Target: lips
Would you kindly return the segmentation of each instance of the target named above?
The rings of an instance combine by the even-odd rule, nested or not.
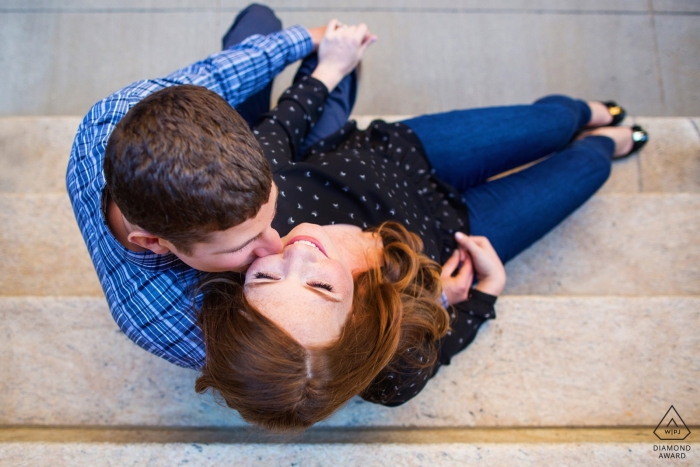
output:
[[[297,243],[301,243],[313,248],[316,248],[327,257],[328,256],[322,244],[316,239],[312,237],[306,236],[296,236],[291,239],[285,246],[291,245]]]

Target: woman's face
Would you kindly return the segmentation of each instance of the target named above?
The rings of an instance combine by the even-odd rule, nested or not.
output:
[[[287,332],[305,348],[332,343],[340,337],[340,332],[347,319],[352,306],[353,290],[353,277],[346,261],[341,257],[337,248],[322,226],[311,224],[300,224],[282,239],[283,249],[281,253],[258,258],[251,265],[246,274],[245,291],[248,301],[264,315]]]

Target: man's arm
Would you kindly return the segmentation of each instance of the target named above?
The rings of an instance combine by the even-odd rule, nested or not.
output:
[[[202,343],[188,296],[188,288],[196,282],[193,275],[191,280],[184,279],[183,272],[154,273],[146,275],[125,260],[127,255],[113,238],[105,225],[101,207],[102,193],[104,189],[103,160],[107,141],[115,126],[132,106],[147,96],[165,87],[183,84],[192,84],[204,86],[222,95],[234,106],[262,88],[287,65],[303,57],[312,51],[313,45],[308,31],[300,27],[294,27],[266,36],[252,36],[236,46],[213,55],[160,79],[139,81],[126,87],[94,105],[79,127],[70,156],[66,177],[67,187],[77,221],[108,300],[110,308],[121,329],[135,342],[153,353],[182,366],[195,367],[201,363],[203,356]],[[164,261],[168,258],[155,258]]]
[[[307,29],[300,26],[295,26],[266,36],[254,35],[233,47],[211,55],[205,59],[173,73],[161,80],[164,85],[177,84],[191,84],[203,86],[220,94],[234,107],[251,95],[261,90],[288,65],[310,54],[314,47],[312,37]]]

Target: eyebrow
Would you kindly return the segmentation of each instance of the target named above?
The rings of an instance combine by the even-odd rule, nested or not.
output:
[[[325,299],[325,300],[333,302],[341,303],[342,300],[329,295],[318,289],[307,284],[304,284],[304,287]],[[245,284],[246,287],[255,287],[255,288],[269,284],[273,284],[278,281],[267,281],[265,282],[254,282]]]
[[[213,254],[224,254],[236,252],[244,248],[251,243],[257,240],[262,236],[262,231],[254,237],[250,239],[240,246],[231,249],[220,251]],[[275,206],[273,212],[272,220],[274,220],[277,213],[279,198],[279,190],[278,195],[275,201]]]

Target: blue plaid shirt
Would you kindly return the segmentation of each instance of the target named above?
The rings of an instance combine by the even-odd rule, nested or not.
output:
[[[231,49],[217,53],[163,78],[136,82],[94,105],[80,125],[72,148],[66,176],[67,187],[75,215],[108,302],[112,314],[121,330],[135,343],[150,352],[180,366],[199,370],[205,363],[205,350],[201,332],[196,324],[192,292],[200,273],[188,267],[172,254],[135,253],[124,248],[111,233],[106,223],[101,204],[105,184],[103,161],[107,141],[115,126],[131,107],[150,94],[169,86],[188,84],[203,86],[218,93],[234,107],[261,89],[289,64],[311,53],[313,46],[308,30],[296,26],[267,36],[252,36]]]

